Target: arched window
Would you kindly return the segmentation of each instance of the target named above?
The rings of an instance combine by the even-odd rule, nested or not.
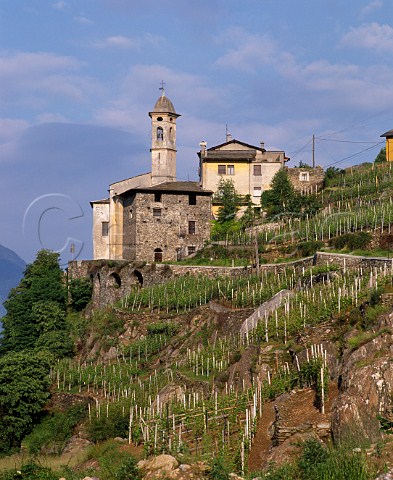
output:
[[[154,251],[154,261],[157,262],[162,262],[163,254],[162,249],[158,248],[157,247]]]
[[[118,273],[114,272],[110,274],[108,280],[108,284],[109,286],[113,286],[119,288],[121,287],[121,279]]]
[[[143,286],[143,277],[141,272],[137,270],[134,270],[133,273],[135,277],[136,277],[138,281],[140,286]]]
[[[157,130],[157,140],[161,140],[162,142],[164,135],[163,129],[162,127],[158,127]]]

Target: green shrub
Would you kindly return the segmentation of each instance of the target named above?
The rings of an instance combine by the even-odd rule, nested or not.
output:
[[[136,459],[127,452],[123,450],[121,444],[114,440],[108,440],[91,447],[88,452],[88,458],[97,461],[99,465],[99,478],[102,480],[141,480],[142,476],[136,465]]]
[[[370,306],[373,307],[379,303],[381,298],[381,294],[383,293],[383,288],[375,288],[371,291],[370,298]]]
[[[252,478],[259,478],[262,480],[298,480],[298,470],[296,464],[287,464],[277,467],[274,465],[270,465],[269,469],[265,472],[260,474],[257,472],[252,473]]]
[[[211,480],[228,480],[230,474],[232,469],[230,464],[227,459],[222,456],[217,456],[212,459],[209,465],[209,469],[207,473],[207,477]]]
[[[138,469],[135,458],[130,456],[124,460],[115,472],[114,476],[116,480],[142,480],[142,472]]]
[[[367,249],[372,239],[372,237],[369,233],[365,232],[355,232],[353,233],[349,233],[345,234],[335,237],[330,240],[330,245],[334,248],[340,250],[344,248],[348,248],[351,251],[359,249]]]
[[[103,310],[101,311],[95,312],[93,316],[90,320],[90,324],[92,329],[94,329],[99,337],[115,335],[117,338],[124,330],[124,320],[118,316],[117,317],[113,311],[107,311]]]
[[[57,475],[48,468],[40,466],[33,462],[29,462],[21,467],[20,470],[16,470],[6,471],[0,474],[0,480],[58,480],[59,476]]]
[[[301,255],[305,257],[313,255],[323,246],[323,242],[321,241],[305,241],[307,242],[302,242],[298,244],[297,248]]]
[[[68,314],[66,318],[67,327],[70,332],[71,336],[77,338],[83,338],[88,330],[89,322],[84,316],[80,313],[73,312]]]
[[[158,322],[148,325],[147,328],[147,333],[149,336],[158,335],[166,335],[171,336],[175,335],[178,331],[180,327],[176,324],[172,322],[164,322],[160,321],[162,322]]]
[[[86,405],[77,405],[72,407],[65,412],[56,412],[45,417],[40,423],[36,425],[32,432],[23,440],[23,444],[27,449],[30,454],[38,454],[43,450],[55,454],[60,454],[69,438],[72,436],[74,427],[83,419],[86,413]]]
[[[92,418],[91,422],[88,426],[88,436],[91,441],[98,442],[117,437],[128,437],[128,426],[129,428],[128,418],[124,417],[120,410],[120,407],[117,409],[110,411],[108,416],[102,411],[100,417]]]

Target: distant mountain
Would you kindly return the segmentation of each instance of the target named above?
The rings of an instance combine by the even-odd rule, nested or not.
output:
[[[0,318],[5,314],[5,310],[2,304],[7,298],[10,290],[18,285],[19,282],[23,275],[26,265],[24,261],[14,252],[0,244]]]

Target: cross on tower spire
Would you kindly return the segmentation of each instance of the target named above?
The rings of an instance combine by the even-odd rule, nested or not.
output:
[[[165,82],[163,80],[159,83],[161,84],[161,88],[160,86],[159,89],[162,93],[162,96],[166,95],[165,94],[165,90],[164,85],[165,87]]]

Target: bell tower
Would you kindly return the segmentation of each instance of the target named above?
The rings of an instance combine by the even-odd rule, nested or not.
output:
[[[160,183],[176,181],[176,119],[181,115],[177,114],[171,101],[165,96],[164,83],[163,81],[160,88],[161,94],[154,107],[153,111],[148,113],[151,119],[152,135],[151,155],[152,163],[152,185],[156,185]]]

